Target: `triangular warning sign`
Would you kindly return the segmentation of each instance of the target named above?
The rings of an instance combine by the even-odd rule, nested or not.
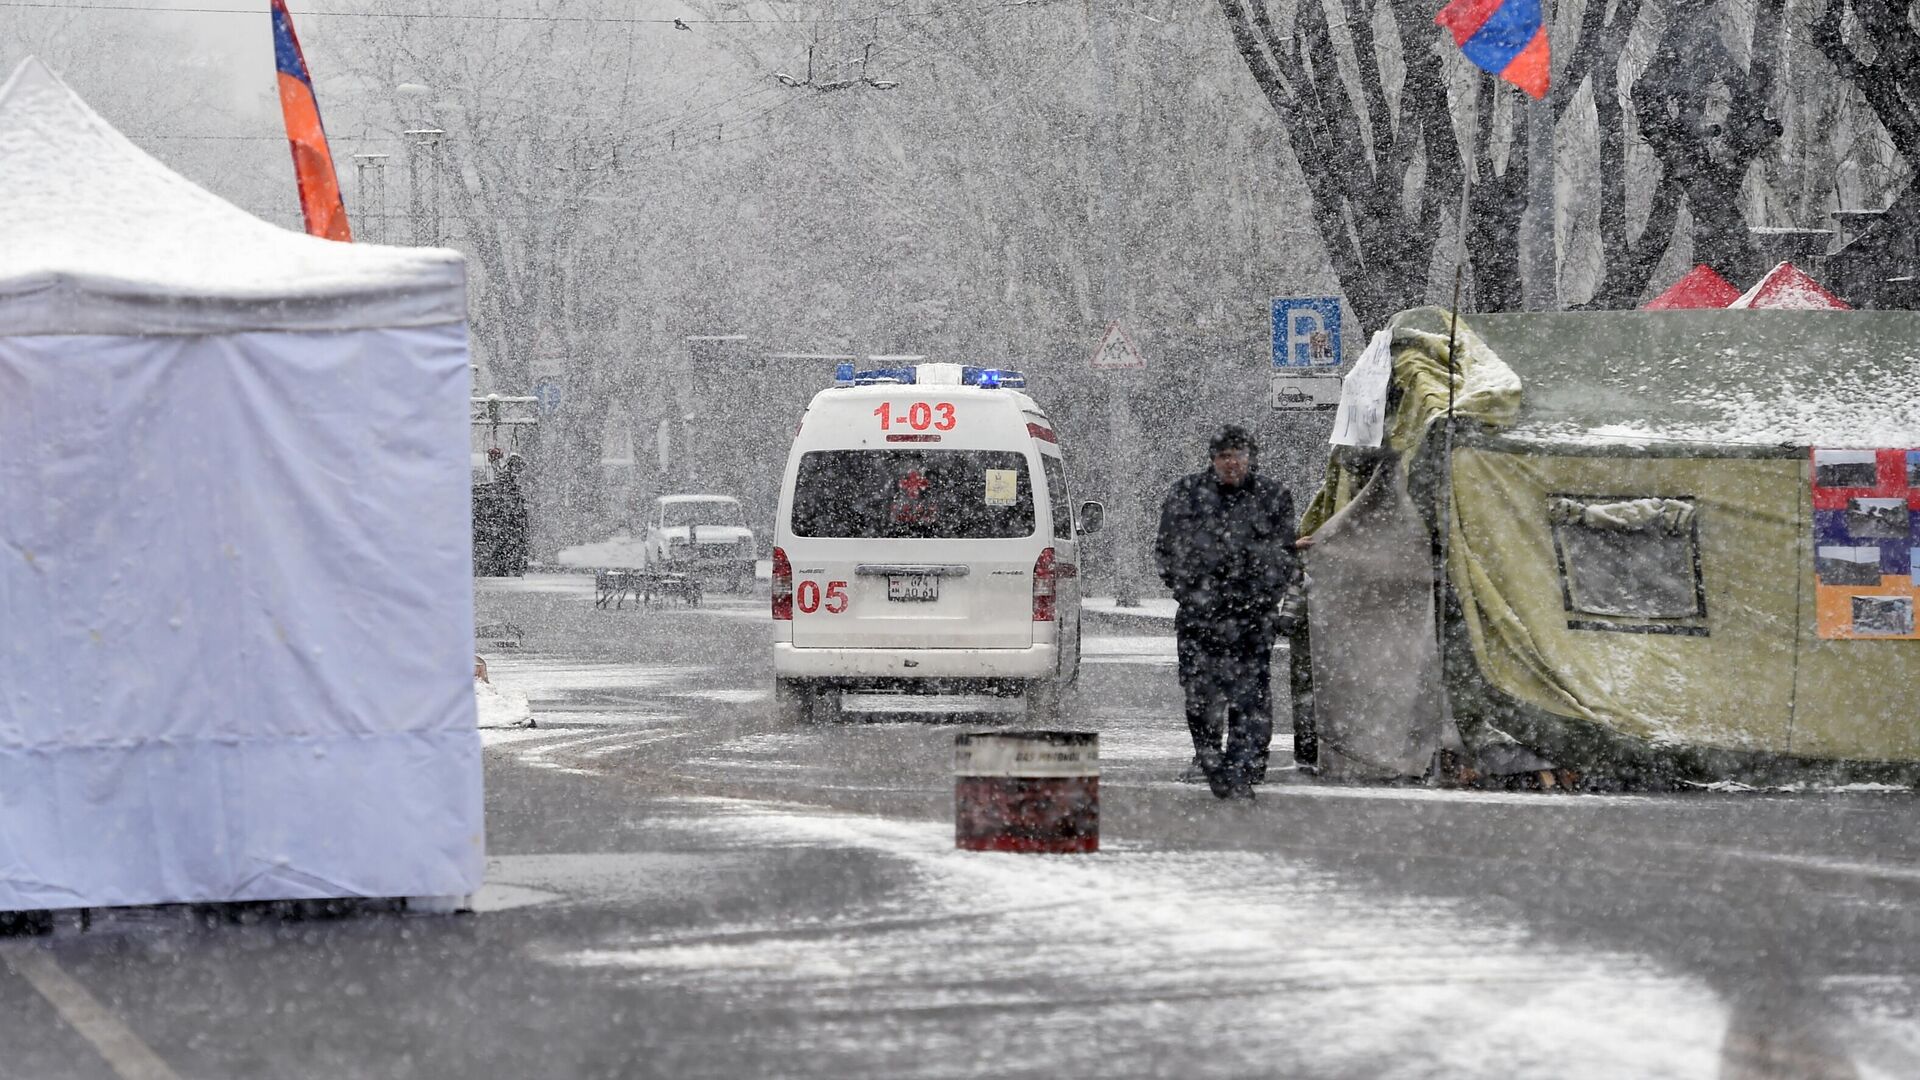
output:
[[[1144,358],[1124,330],[1120,322],[1116,319],[1106,330],[1098,347],[1092,356],[1090,366],[1094,369],[1143,369],[1147,366]]]

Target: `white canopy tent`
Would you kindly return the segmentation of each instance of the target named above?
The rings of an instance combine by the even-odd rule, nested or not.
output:
[[[331,243],[265,224],[178,176],[123,137],[31,58],[0,87],[0,911],[196,901],[471,894],[479,885],[484,858],[480,756],[473,695],[467,343],[463,260],[456,252]]]

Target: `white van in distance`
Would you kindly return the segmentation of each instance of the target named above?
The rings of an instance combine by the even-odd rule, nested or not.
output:
[[[1078,674],[1080,618],[1079,539],[1098,528],[1102,507],[1090,501],[1076,515],[1068,497],[1061,447],[1050,421],[1024,390],[1025,378],[1014,371],[924,363],[909,367],[857,372],[843,363],[836,386],[813,397],[789,454],[776,516],[772,555],[775,697],[784,718],[800,721],[834,718],[842,692],[1025,693],[1028,716],[1045,722],[1058,716],[1062,692]]]

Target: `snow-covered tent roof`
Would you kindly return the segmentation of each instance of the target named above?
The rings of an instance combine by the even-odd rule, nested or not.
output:
[[[1719,273],[1705,264],[1699,264],[1658,296],[1643,306],[1643,310],[1708,309],[1726,308],[1740,296],[1739,291]]]
[[[1462,318],[1520,377],[1525,403],[1503,438],[1545,444],[1584,444],[1633,450],[1663,443],[1700,449],[1912,446],[1916,435],[1912,401],[1920,388],[1920,314],[1905,312],[1768,311],[1706,311],[1477,314]]]
[[[1735,309],[1821,310],[1851,310],[1850,306],[1790,262],[1780,262],[1744,293],[1726,306]]]
[[[28,57],[0,87],[0,324],[9,334],[191,334],[255,330],[330,330],[433,325],[465,319],[464,263],[456,251],[337,243],[296,233],[260,220],[180,176],[126,139],[39,61]]]

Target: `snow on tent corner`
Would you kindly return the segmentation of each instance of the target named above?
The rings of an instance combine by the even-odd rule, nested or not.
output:
[[[289,231],[255,217],[184,178],[128,140],[39,61],[29,56],[0,86],[0,270],[0,321],[13,333],[197,333],[248,330],[330,330],[453,323],[465,319],[464,261],[457,251],[338,243]]]

